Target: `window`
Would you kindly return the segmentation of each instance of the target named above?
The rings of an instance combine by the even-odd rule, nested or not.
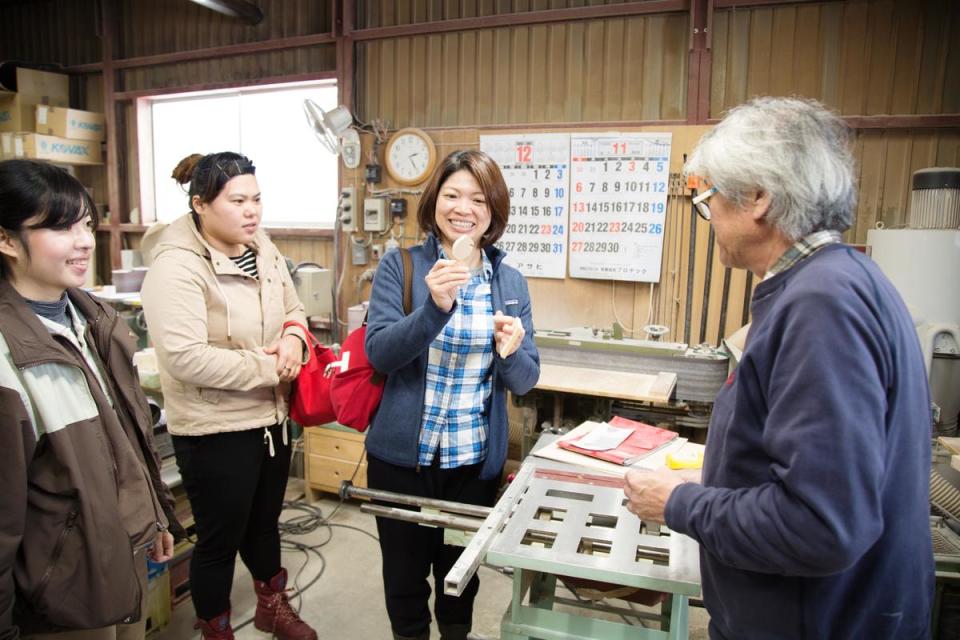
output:
[[[248,156],[254,163],[263,201],[263,227],[333,227],[336,214],[338,187],[338,158],[327,151],[316,139],[303,114],[303,99],[310,98],[325,110],[337,107],[337,91],[335,83],[327,81],[176,95],[141,99],[138,108],[140,138],[141,206],[143,222],[170,222],[189,210],[185,191],[170,176],[177,163],[189,154],[236,151]]]

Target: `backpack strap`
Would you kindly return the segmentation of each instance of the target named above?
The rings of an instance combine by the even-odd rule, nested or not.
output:
[[[400,248],[403,262],[404,288],[403,293],[403,307],[405,315],[409,315],[412,311],[412,290],[413,268],[411,254],[407,248]]]
[[[412,256],[407,248],[400,248],[402,259],[402,265],[404,282],[403,287],[403,303],[404,315],[409,315],[412,311],[412,285],[413,273]],[[366,325],[369,313],[369,308],[365,313],[362,325]]]

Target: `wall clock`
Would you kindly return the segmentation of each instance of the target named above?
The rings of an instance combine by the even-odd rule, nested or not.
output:
[[[436,164],[436,149],[434,143],[427,133],[420,129],[411,127],[399,130],[390,138],[385,151],[385,165],[388,173],[395,182],[408,186],[422,183],[430,176]]]

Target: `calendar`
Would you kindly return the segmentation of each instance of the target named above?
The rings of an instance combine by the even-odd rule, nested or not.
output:
[[[510,213],[506,230],[497,244],[506,254],[505,262],[518,269],[524,276],[563,279],[566,274],[570,165],[570,136],[566,134],[522,134],[480,136],[480,149],[492,157],[500,167],[508,187],[510,198]]]
[[[571,155],[569,237],[570,277],[646,282],[657,282],[660,275],[672,135],[667,133],[629,133],[573,134],[570,139]]]

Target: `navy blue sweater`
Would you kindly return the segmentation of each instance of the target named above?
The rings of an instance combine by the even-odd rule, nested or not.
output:
[[[392,251],[385,255],[375,275],[371,294],[365,348],[369,360],[377,370],[387,374],[383,398],[373,419],[365,441],[367,452],[396,466],[417,467],[419,438],[423,411],[429,346],[452,317],[454,309],[447,313],[439,309],[433,301],[424,279],[438,258],[439,248],[436,238],[430,234],[423,244],[410,249],[413,266],[412,313],[404,317],[402,300],[403,288],[403,266],[400,251]],[[480,476],[483,480],[500,475],[506,457],[508,441],[506,390],[522,396],[534,387],[539,377],[539,356],[533,339],[534,331],[529,293],[525,279],[516,269],[502,263],[504,254],[493,246],[485,249],[492,266],[491,294],[494,311],[500,310],[506,315],[520,317],[526,333],[519,349],[504,359],[494,351],[493,390],[484,410],[489,420],[487,451]]]
[[[830,245],[790,269],[758,284],[752,303],[753,321],[741,362],[718,395],[709,429],[702,484],[679,485],[667,502],[666,521],[669,527],[700,542],[704,600],[711,617],[711,638],[775,638],[910,639],[927,637],[934,580],[934,567],[929,526],[929,489],[931,412],[926,373],[913,323],[898,293],[872,261],[842,245]]]

